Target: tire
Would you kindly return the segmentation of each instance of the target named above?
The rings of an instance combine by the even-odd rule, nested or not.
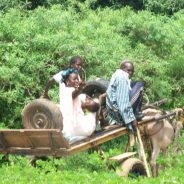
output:
[[[87,81],[86,85],[82,91],[82,93],[84,93],[90,96],[91,97],[97,97],[101,94],[105,93],[109,84],[109,81],[105,79],[99,78],[95,79],[97,80]]]
[[[146,174],[146,170],[144,165],[142,161],[136,158],[130,158],[121,163],[121,171],[119,170],[117,171],[118,175],[128,177],[128,176],[133,177],[143,176],[147,176]]]
[[[24,128],[29,129],[61,129],[62,131],[63,125],[63,118],[60,110],[58,106],[52,102],[47,99],[37,99],[33,101],[25,106],[22,112],[22,121]]]

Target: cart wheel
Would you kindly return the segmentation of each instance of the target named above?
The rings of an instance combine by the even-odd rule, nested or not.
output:
[[[100,78],[95,79],[97,80],[88,81],[87,80],[86,85],[82,91],[82,93],[84,93],[92,97],[97,97],[101,94],[105,93],[107,89],[109,82],[108,80]]]
[[[62,115],[58,106],[52,102],[47,99],[36,99],[24,107],[23,111],[22,112],[22,121],[24,128],[29,129],[61,129],[62,131],[63,125],[63,120]]]
[[[126,160],[122,163],[121,164],[121,170],[117,170],[117,174],[120,176],[124,176],[128,177],[126,176],[134,177],[143,176],[147,176],[146,174],[146,170],[142,161],[136,158],[130,158]]]

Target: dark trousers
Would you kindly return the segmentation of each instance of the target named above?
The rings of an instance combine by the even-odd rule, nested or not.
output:
[[[130,90],[129,94],[130,102],[135,116],[136,118],[139,113],[140,113],[143,99],[143,91],[144,83],[142,82],[132,82],[131,85],[132,90]],[[112,120],[115,120],[116,122],[116,124],[123,124],[123,121],[121,116],[118,111],[111,110],[113,109],[111,108],[106,105],[106,106],[109,116],[107,116],[111,118],[111,120],[108,120],[110,124]],[[130,123],[128,128],[132,130],[132,128],[130,128],[131,124],[132,123]]]
[[[143,93],[144,83],[142,82],[132,82],[131,85],[132,91],[131,89],[129,93],[130,101],[130,102],[132,106],[134,114],[136,114],[140,112],[141,110],[142,103],[143,99]]]

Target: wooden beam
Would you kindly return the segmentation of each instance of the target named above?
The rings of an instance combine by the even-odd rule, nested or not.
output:
[[[119,137],[128,133],[127,127],[117,126],[115,128],[113,127],[102,132],[94,135],[85,139],[74,144],[69,145],[69,144],[65,139],[59,129],[28,129],[0,130],[0,143],[2,147],[0,149],[0,153],[6,154],[7,153],[13,154],[32,155],[49,155],[64,156],[74,154],[78,152],[86,150],[113,139]],[[153,121],[158,121],[166,118],[170,116],[174,116],[177,112],[171,112],[171,113],[161,116],[138,122],[138,126]],[[24,135],[23,138],[27,140],[22,142],[21,136]],[[15,143],[15,137],[18,140]]]
[[[5,139],[4,140],[4,136],[3,132],[0,132],[0,145],[2,145],[2,148],[5,149],[9,146],[8,145]]]
[[[54,150],[55,146],[54,148],[54,143],[52,137],[52,132],[49,132],[48,135],[50,146],[51,150]]]
[[[79,143],[75,145],[71,145],[71,148],[67,149],[68,154],[70,155],[80,151],[83,151],[96,146],[103,143],[113,139],[121,136],[127,134],[127,130],[128,131],[126,127],[122,127],[122,126],[105,132],[99,133],[99,136],[98,134],[92,137],[87,141]]]
[[[108,158],[109,160],[113,160],[118,162],[122,162],[123,160],[133,156],[137,154],[136,152],[128,152],[115,156]]]
[[[34,148],[34,145],[29,136],[28,137],[26,133],[23,129],[22,131],[21,129],[22,137],[27,143],[28,141],[28,143],[30,146],[30,148]]]
[[[113,129],[108,130],[108,133],[107,131],[103,132],[99,135],[98,134],[93,137],[91,137],[89,141],[84,140],[84,142],[80,142],[75,145],[71,145],[71,148],[69,149],[67,149],[68,154],[71,155],[76,153],[82,151],[86,150],[92,147],[94,147],[98,145],[108,141],[126,134],[128,134],[128,129],[125,127],[119,126]],[[162,116],[150,118],[150,119],[145,120],[138,122],[138,126],[142,126],[140,125],[145,124],[154,121],[159,121],[166,118],[170,116],[173,116],[177,113],[173,112],[169,112],[171,113]]]
[[[15,147],[16,148],[12,147],[8,147],[10,148],[4,149],[0,148],[0,153],[5,154],[12,154],[23,155],[27,155],[44,156],[62,156],[60,155],[64,156],[67,155],[66,149],[64,147],[63,149],[61,148],[57,150],[53,150],[49,148],[51,147],[45,148],[25,148],[19,147],[21,148]],[[59,151],[59,155],[58,153]]]

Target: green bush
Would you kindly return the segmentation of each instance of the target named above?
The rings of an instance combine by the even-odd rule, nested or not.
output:
[[[161,98],[168,97],[173,106],[182,105],[183,101],[183,71],[181,67],[183,64],[183,42],[184,35],[183,31],[184,27],[183,20],[184,22],[182,11],[170,18],[163,16],[153,15],[146,11],[136,13],[129,8],[114,10],[107,8],[94,11],[89,8],[87,3],[83,4],[81,3],[77,12],[75,7],[71,6],[68,10],[62,6],[54,6],[48,9],[41,7],[32,11],[24,11],[16,9],[11,9],[7,13],[1,14],[0,25],[0,38],[1,42],[0,59],[0,95],[0,115],[0,122],[9,127],[20,127],[21,117],[21,111],[25,104],[42,95],[47,80],[55,73],[68,64],[69,59],[75,55],[79,55],[84,58],[88,79],[92,76],[110,78],[112,74],[119,65],[122,59],[129,58],[134,61],[136,69],[135,80],[144,80],[146,83],[146,89],[151,101],[157,100]],[[54,100],[58,101],[58,87],[56,86],[51,91],[51,95]]]
[[[129,6],[135,10],[138,11],[143,10],[147,10],[153,12],[157,14],[168,15],[172,15],[177,12],[184,9],[184,4],[183,0],[179,0],[175,1],[171,0],[128,0],[130,1],[124,0],[25,0],[13,0],[15,1],[7,0],[1,0],[0,9],[2,12],[6,12],[10,9],[12,8],[16,8],[24,10],[33,10],[39,7],[40,6],[48,8],[53,6],[54,5],[61,5],[66,8],[68,8],[73,7],[76,11],[80,10],[80,6],[86,5],[91,9],[95,10],[99,8],[102,8],[109,7],[113,9],[120,9],[124,7]]]
[[[160,183],[183,183],[183,176],[184,156],[183,152],[175,156],[173,154],[173,149],[171,145],[169,149],[165,158],[161,153],[157,161],[159,172],[159,176],[154,178],[139,177],[135,179],[120,177],[116,174],[115,170],[109,167],[107,157],[117,155],[122,153],[122,149],[119,144],[116,144],[116,149],[114,145],[110,140],[108,149],[105,150],[105,160],[101,159],[96,152],[86,152],[75,154],[75,155],[63,158],[55,158],[49,157],[46,161],[41,160],[37,160],[37,166],[36,168],[29,166],[29,158],[25,157],[17,156],[9,156],[9,162],[3,162],[1,154],[0,157],[0,178],[2,179],[2,183],[50,183],[75,184],[73,183],[82,184],[87,184],[85,183],[93,184],[97,183],[114,184],[124,183],[133,184],[138,184],[145,183],[149,184]],[[180,139],[180,146],[183,151],[184,141],[183,133]],[[115,164],[116,168],[118,168],[120,164]]]
[[[147,10],[152,11],[155,13],[163,14],[172,15],[176,12],[180,10],[184,9],[184,1],[182,0],[172,1],[174,0],[145,0],[144,2],[144,6]]]

